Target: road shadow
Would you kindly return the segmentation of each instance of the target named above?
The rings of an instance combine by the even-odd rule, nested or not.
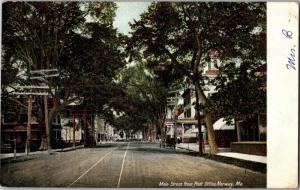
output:
[[[97,149],[102,150],[100,149],[112,148],[116,148],[116,150],[124,151],[128,149],[128,150],[138,152],[153,154],[179,154],[191,156],[198,156],[198,153],[191,151],[190,151],[183,149],[175,149],[168,147],[160,147],[158,143],[147,143],[131,142],[128,147],[128,143],[111,143],[99,144],[95,147],[89,147],[89,148],[97,150]]]
[[[88,147],[86,148],[97,149],[112,148],[121,148],[125,147],[126,150],[126,148],[128,144],[129,143],[124,144],[126,143],[105,143],[103,144],[98,144],[97,146],[93,147]]]
[[[181,149],[175,149],[167,147],[161,147],[160,149],[159,145],[156,147],[146,147],[130,146],[129,149],[131,151],[147,153],[154,154],[179,154],[191,156],[197,156],[198,154],[194,152],[189,151]]]

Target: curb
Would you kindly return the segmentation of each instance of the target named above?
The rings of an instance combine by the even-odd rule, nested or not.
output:
[[[48,155],[52,155],[58,152],[66,152],[73,151],[75,150],[84,148],[84,146],[79,146],[74,149],[75,148],[62,149],[64,150],[58,149],[53,149],[50,153],[50,154],[43,152],[38,152],[40,153],[34,152],[37,154],[30,154],[29,156],[25,155],[16,156],[16,159],[13,158],[15,157],[11,157],[1,158],[0,160],[1,164],[12,163],[25,161],[35,159],[41,156]]]
[[[258,162],[251,161],[239,159],[237,158],[228,157],[217,155],[207,155],[203,157],[206,159],[208,159],[224,163],[233,165],[244,168],[259,172],[266,173],[266,164]],[[193,150],[182,147],[176,147],[178,148],[186,150],[190,151],[188,152],[198,153],[198,152]]]
[[[210,159],[216,161],[222,162],[227,164],[231,164],[236,166],[241,167],[255,171],[262,172],[262,173],[266,173],[266,165],[268,164],[257,162],[251,161],[239,159],[238,158],[226,157],[218,155],[210,155],[205,158]]]
[[[197,153],[199,151],[195,151],[187,148],[181,147],[177,147],[176,145],[176,148],[187,150],[190,152],[194,152]]]

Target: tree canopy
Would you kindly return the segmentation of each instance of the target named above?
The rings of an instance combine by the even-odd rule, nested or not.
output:
[[[110,122],[121,128],[137,130],[146,123],[150,123],[163,130],[167,102],[168,90],[179,84],[189,81],[196,92],[196,116],[200,114],[200,109],[204,109],[206,126],[208,130],[208,138],[212,154],[217,153],[213,127],[214,118],[223,117],[229,120],[234,117],[242,120],[262,111],[265,107],[265,90],[264,86],[265,76],[255,75],[255,69],[266,62],[266,3],[178,2],[154,2],[149,6],[147,11],[141,15],[141,19],[130,24],[132,31],[129,37],[119,34],[113,25],[116,14],[116,4],[112,2],[7,2],[3,5],[2,18],[2,76],[1,97],[5,105],[1,107],[8,112],[12,110],[10,102],[26,108],[25,98],[15,98],[11,93],[10,88],[14,89],[16,85],[38,85],[45,84],[51,87],[48,91],[53,101],[53,106],[50,111],[49,118],[50,123],[63,108],[73,102],[78,101],[95,112],[101,113]],[[205,95],[206,78],[204,71],[208,64],[217,60],[220,64],[215,66],[220,70],[214,81],[217,92],[210,98]],[[32,72],[40,69],[57,69],[59,77],[47,78],[43,81],[31,78]],[[128,62],[135,63],[135,66],[125,66]],[[201,123],[199,118],[198,122],[199,134],[201,129]]]
[[[2,85],[2,99],[8,98],[13,99],[7,90],[8,85],[13,88],[16,84],[23,85],[40,85],[44,83],[50,87],[49,92],[54,104],[49,113],[50,124],[62,108],[75,101],[88,102],[94,101],[99,110],[103,112],[103,106],[107,104],[111,106],[111,101],[115,98],[122,95],[122,90],[117,88],[113,79],[118,71],[125,66],[124,54],[122,50],[123,42],[123,38],[112,25],[114,20],[116,7],[115,3],[109,2],[7,2],[3,4],[3,18],[2,47],[3,51],[2,56],[2,81],[6,81]],[[60,77],[55,77],[42,82],[35,79],[30,79],[31,71],[40,70],[43,69],[57,69]],[[17,75],[20,71],[25,73],[26,77],[18,77]]]
[[[160,128],[164,121],[164,110],[166,105],[167,93],[167,88],[162,85],[160,81],[156,80],[150,72],[144,67],[143,63],[139,63],[134,66],[131,66],[123,70],[119,75],[118,81],[119,80],[122,87],[127,93],[131,102],[131,109],[124,112],[124,115],[118,118],[116,118],[116,122],[122,127],[127,129],[136,129],[134,130],[142,129],[145,125],[149,124],[153,124]],[[127,119],[128,122],[123,122],[126,126],[122,126],[119,121],[122,120],[123,121]]]
[[[200,86],[203,69],[211,60],[210,52],[217,51],[219,55],[218,58],[221,62],[225,63],[234,59],[240,59],[244,60],[249,59],[254,63],[258,64],[261,58],[265,56],[265,3],[226,3],[204,2],[160,2],[156,3],[152,3],[147,12],[141,15],[141,20],[135,22],[131,24],[133,30],[131,41],[128,45],[128,49],[133,51],[132,55],[136,56],[135,51],[142,52],[143,57],[148,60],[148,67],[152,68],[156,73],[167,73],[173,77],[168,78],[172,80],[179,78],[187,77],[192,81],[195,86],[196,95],[198,96],[202,104],[206,105],[209,101],[205,95],[203,86]],[[208,129],[209,142],[211,146],[211,154],[217,153],[212,124],[211,113],[207,112],[205,118]]]

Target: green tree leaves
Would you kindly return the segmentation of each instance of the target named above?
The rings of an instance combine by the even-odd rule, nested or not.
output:
[[[112,25],[115,15],[116,5],[111,2],[7,2],[3,4],[3,23],[2,44],[3,48],[2,61],[2,72],[7,80],[6,86],[2,86],[5,90],[9,84],[20,84],[21,81],[16,78],[8,78],[20,71],[24,71],[29,74],[31,70],[50,69],[57,69],[59,73],[59,77],[49,79],[47,83],[50,87],[49,92],[54,102],[54,106],[49,112],[49,122],[67,105],[77,100],[83,101],[85,105],[93,105],[93,109],[101,112],[108,111],[107,115],[111,114],[109,109],[103,109],[103,105],[111,105],[115,97],[122,95],[122,91],[117,88],[113,79],[118,71],[125,66],[125,61],[122,49],[123,44],[122,39]],[[26,79],[26,83],[32,85],[40,85],[41,81]]]

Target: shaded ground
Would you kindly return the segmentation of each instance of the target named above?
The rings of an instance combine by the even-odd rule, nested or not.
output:
[[[202,158],[191,155],[185,150],[164,149],[160,149],[158,144],[142,143],[115,143],[113,144],[108,144],[95,148],[88,148],[65,152],[58,152],[52,155],[42,155],[35,159],[22,162],[3,164],[1,167],[1,172],[0,181],[3,186],[50,187],[132,187],[227,187],[231,186],[236,187],[266,187],[266,177],[265,173],[255,172],[247,169]]]

